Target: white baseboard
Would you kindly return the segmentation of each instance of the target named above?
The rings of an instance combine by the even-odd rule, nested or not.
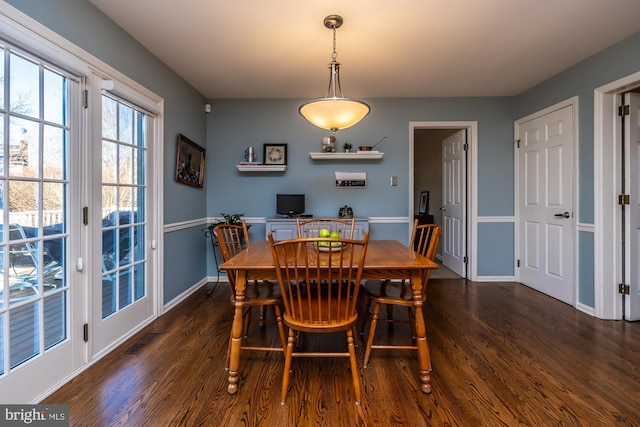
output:
[[[516,282],[515,276],[478,276],[476,281],[479,282]]]

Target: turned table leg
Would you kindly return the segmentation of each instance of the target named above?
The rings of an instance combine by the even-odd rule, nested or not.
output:
[[[420,373],[421,388],[424,393],[431,393],[431,365],[428,345],[426,335],[426,331],[422,309],[423,304],[422,297],[422,271],[414,271],[411,278],[413,298],[415,311],[414,319],[415,323],[416,342],[417,346],[419,367]]]
[[[240,357],[243,328],[243,302],[245,298],[246,284],[246,271],[237,271],[236,284],[236,288],[234,317],[232,327],[231,338],[228,386],[228,394],[234,394],[238,391]]]

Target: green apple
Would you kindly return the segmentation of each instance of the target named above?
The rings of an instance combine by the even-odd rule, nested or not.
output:
[[[324,228],[323,228],[318,231],[318,237],[325,238],[330,236],[330,232],[328,229]]]
[[[320,246],[329,246],[329,242],[327,241],[319,241],[318,244]]]
[[[330,238],[335,239],[340,238],[340,236],[339,232],[335,231],[331,231],[329,236]]]

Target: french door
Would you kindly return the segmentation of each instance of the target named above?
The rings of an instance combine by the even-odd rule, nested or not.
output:
[[[156,289],[160,279],[156,247],[160,229],[158,216],[161,187],[153,165],[161,164],[160,138],[162,125],[158,98],[129,81],[127,89],[110,92],[100,87],[103,80],[95,74],[77,75],[60,68],[0,39],[0,219],[0,403],[34,403],[137,331],[156,316]]]
[[[79,249],[79,213],[70,208],[78,202],[78,169],[80,101],[80,80],[8,44],[0,44],[0,135],[2,142],[0,165],[0,403],[26,403],[33,399],[35,390],[46,390],[76,370],[86,359],[81,339],[80,329],[85,291],[77,272],[71,268],[70,253]]]
[[[94,174],[92,205],[93,209],[91,231],[93,244],[91,316],[89,340],[91,357],[96,357],[112,348],[150,319],[155,312],[154,288],[149,280],[150,268],[149,210],[149,142],[153,129],[153,116],[134,104],[108,91],[103,91],[100,101],[102,124],[100,134],[100,150],[94,149],[92,156],[94,164],[99,164],[100,175]]]

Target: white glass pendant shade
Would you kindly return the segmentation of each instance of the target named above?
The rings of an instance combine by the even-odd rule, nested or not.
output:
[[[320,128],[333,131],[333,132],[351,127],[360,121],[369,113],[370,109],[366,103],[360,101],[347,98],[321,98],[309,102],[303,105],[299,109],[299,113],[312,124]]]

